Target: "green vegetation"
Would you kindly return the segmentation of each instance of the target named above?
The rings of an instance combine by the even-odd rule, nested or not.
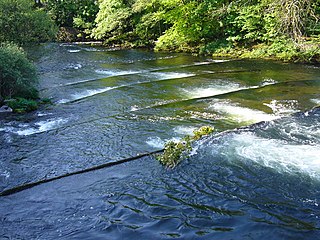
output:
[[[102,40],[108,45],[116,45],[134,47],[153,47],[158,51],[181,51],[220,56],[226,56],[252,58],[274,58],[291,61],[320,61],[320,26],[319,22],[320,12],[320,0],[241,0],[237,1],[225,0],[131,0],[110,0],[88,1],[67,0],[63,1],[51,0],[44,1],[45,7],[60,26],[67,26],[76,28],[85,33],[87,37]]]
[[[53,22],[44,11],[34,6],[34,1],[30,0],[0,0],[0,42],[13,42],[21,45],[22,44],[37,42],[43,42],[48,41],[54,39],[57,30]]]
[[[24,52],[21,48],[14,44],[2,43],[0,46],[0,105],[6,101],[7,101],[9,106],[14,109],[24,109],[27,111],[34,110],[35,106],[34,100],[38,98],[38,93],[36,89],[36,85],[38,79],[35,67],[27,58]],[[8,100],[10,99],[17,99],[15,100]]]
[[[10,107],[14,112],[21,113],[33,111],[37,109],[38,109],[38,102],[34,100],[30,99],[21,98],[18,98],[14,99],[10,99],[6,101],[6,105]]]
[[[21,46],[32,43],[39,43],[54,40],[57,31],[57,27],[45,11],[41,8],[41,2],[32,0],[0,0],[0,106],[5,103],[9,106],[16,112],[22,112],[35,110],[38,105],[36,99],[38,99],[38,93],[36,89],[36,85],[38,79],[35,67],[27,58]]]
[[[95,25],[94,21],[98,12],[99,8],[96,1],[90,0],[43,0],[40,5],[44,8],[55,22],[60,28],[58,39],[62,41],[80,39],[84,39],[91,34],[92,29]]]
[[[194,131],[194,136],[188,136],[184,137],[181,141],[177,142],[170,141],[165,144],[164,152],[161,154],[157,155],[157,159],[160,163],[169,168],[173,168],[177,166],[181,161],[189,156],[189,154],[192,150],[192,143],[195,141],[199,140],[199,139],[212,133],[214,129],[215,128],[213,128],[209,126],[204,126],[199,129]]]
[[[158,51],[176,51],[191,52],[209,55],[251,58],[274,58],[289,61],[301,61],[305,62],[320,61],[320,0],[241,0],[237,1],[229,0],[101,0],[94,1],[89,0],[0,0],[0,42],[9,41],[21,44],[51,40],[57,30],[48,16],[50,16],[60,28],[59,41],[70,41],[91,39],[102,40],[107,45],[112,46],[119,45],[123,47],[151,47]]]

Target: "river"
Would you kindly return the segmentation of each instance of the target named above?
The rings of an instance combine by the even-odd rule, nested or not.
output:
[[[195,143],[191,156],[174,169],[166,169],[157,162],[153,156],[145,156],[129,162],[48,182],[7,196],[0,196],[0,239],[313,239],[320,239],[320,109],[314,107],[320,104],[320,67],[315,65],[292,64],[261,60],[215,59],[180,53],[158,53],[142,50],[122,50],[82,45],[64,44],[46,44],[27,50],[38,67],[40,78],[39,87],[42,98],[51,98],[52,105],[42,106],[39,111],[23,114],[0,115],[0,192],[23,185],[135,156],[162,149],[167,140],[178,140],[205,124],[215,128],[216,133]]]

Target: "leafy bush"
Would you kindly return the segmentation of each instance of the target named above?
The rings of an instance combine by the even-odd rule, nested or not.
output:
[[[15,99],[11,99],[7,101],[6,102],[6,103],[9,107],[13,109],[14,112],[20,113],[33,111],[37,109],[38,107],[38,103],[37,101],[23,98],[17,98]]]
[[[57,30],[53,22],[50,18],[45,12],[40,9],[34,8],[34,1],[30,0],[0,0],[0,42],[14,42],[19,44],[23,44],[31,42],[43,42],[51,40],[54,38]]]
[[[160,163],[169,168],[173,168],[177,166],[184,158],[187,158],[192,149],[192,142],[198,140],[204,136],[211,134],[213,131],[215,129],[209,126],[204,126],[199,129],[194,131],[194,136],[188,136],[184,137],[181,141],[177,142],[170,141],[165,144],[164,152],[161,154],[157,155],[157,159]]]
[[[2,43],[0,46],[0,103],[7,99],[19,97],[30,99],[34,99],[38,98],[38,93],[36,89],[37,80],[38,80],[36,69],[32,63],[28,60],[24,52],[21,48],[14,44]]]
[[[297,62],[319,62],[320,58],[320,52],[319,43],[306,42],[298,44],[291,39],[281,38],[277,38],[270,44],[264,44],[266,43],[256,45],[252,47],[252,49],[246,51],[238,55],[243,58],[268,58],[279,59],[284,61]]]

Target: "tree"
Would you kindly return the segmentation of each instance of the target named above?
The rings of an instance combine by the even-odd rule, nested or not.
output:
[[[42,0],[42,4],[46,10],[51,16],[58,26],[63,27],[71,27],[75,26],[75,18],[76,20],[76,27],[87,27],[86,25],[93,23],[99,8],[96,1],[92,0]]]
[[[36,89],[37,80],[38,80],[36,69],[32,63],[28,60],[23,50],[15,44],[1,43],[0,46],[0,104],[5,99],[17,97],[29,98],[34,99],[38,97],[38,93]]]
[[[126,5],[125,1],[121,0],[99,0],[99,11],[96,18],[96,28],[93,29],[92,36],[97,39],[101,39],[111,35],[117,36],[122,34],[126,32],[132,31],[131,22],[132,11],[130,6]]]
[[[307,26],[311,18],[314,18],[315,21],[318,21],[318,17],[316,16],[315,1],[307,0],[281,0],[277,1],[272,1],[270,6],[270,10],[274,12],[278,16],[279,26],[280,31],[284,32],[288,36],[292,38],[295,41],[299,42],[300,40],[306,33]]]
[[[34,7],[34,1],[30,0],[0,0],[0,41],[3,42],[7,41],[14,42],[19,44],[23,44],[31,42],[43,42],[51,40],[55,37],[56,31],[57,30],[54,24],[47,14],[42,10]]]

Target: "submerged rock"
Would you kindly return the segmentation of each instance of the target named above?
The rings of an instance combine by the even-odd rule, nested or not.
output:
[[[2,105],[4,106],[0,107],[0,113],[9,113],[13,112],[13,109],[6,105]]]

